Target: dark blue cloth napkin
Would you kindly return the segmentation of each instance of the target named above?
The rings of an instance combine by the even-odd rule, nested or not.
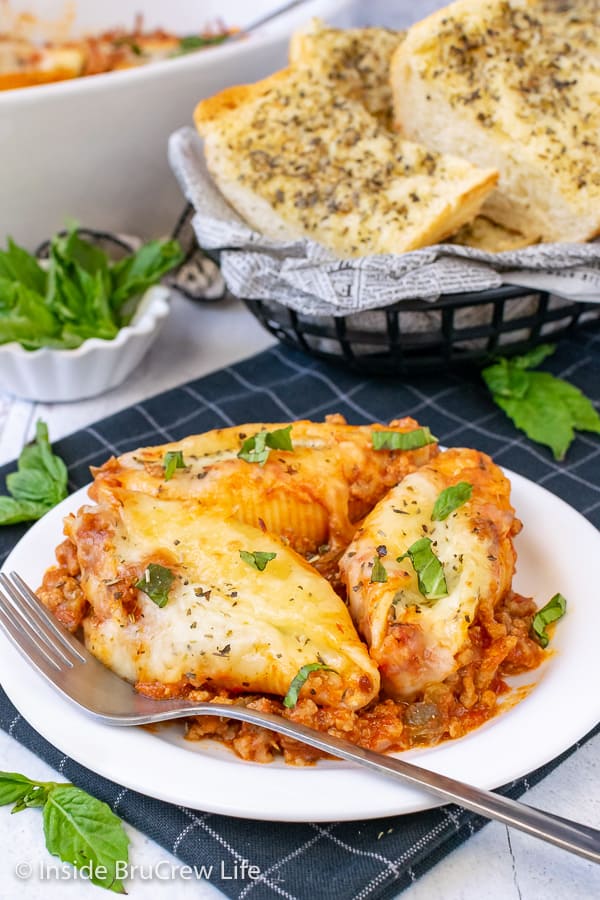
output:
[[[300,418],[320,419],[328,413],[339,412],[355,424],[410,414],[429,427],[445,445],[476,447],[493,455],[495,460],[559,495],[594,523],[600,525],[600,441],[597,435],[579,434],[564,463],[556,463],[547,450],[521,436],[491,400],[477,372],[433,374],[405,380],[367,378],[329,366],[279,346],[236,365],[147,400],[57,442],[56,449],[68,465],[73,491],[89,481],[89,467],[134,447],[175,440],[192,433],[253,420],[276,421]],[[36,734],[0,690],[0,726],[61,772],[63,776],[110,804],[124,818],[189,865],[212,867],[211,882],[231,898],[309,900],[323,895],[323,878],[327,877],[327,896],[335,900],[392,898],[483,825],[484,819],[453,806],[395,818],[345,823],[311,824],[274,824],[201,813],[148,798],[103,779],[69,759]],[[596,322],[564,339],[545,367],[569,379],[600,406],[600,327]],[[574,749],[557,760],[502,789],[514,798],[536,783]],[[221,878],[244,858],[261,869],[259,880]],[[3,528],[0,534],[0,560],[4,558],[27,528]],[[4,476],[14,465],[0,471]]]

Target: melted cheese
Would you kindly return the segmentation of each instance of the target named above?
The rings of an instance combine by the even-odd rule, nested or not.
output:
[[[412,697],[429,684],[441,682],[457,668],[456,656],[465,643],[468,631],[482,602],[494,606],[509,587],[514,567],[514,554],[510,536],[515,527],[513,513],[509,503],[509,483],[487,456],[470,450],[451,450],[441,454],[433,463],[409,475],[382,500],[367,518],[339,564],[347,588],[350,607],[355,622],[367,641],[374,659],[378,662],[386,689],[395,696]],[[416,574],[410,560],[397,561],[413,543],[424,537],[431,538],[433,551],[443,565],[448,595],[436,601],[429,601],[420,593]],[[443,489],[461,480],[473,484],[472,498],[443,521],[431,521],[435,501]],[[382,561],[389,579],[383,583],[370,583],[377,547],[386,549]]]
[[[207,685],[234,690],[284,695],[302,665],[321,662],[335,671],[314,671],[303,690],[319,703],[353,709],[367,704],[379,691],[378,671],[358,637],[344,603],[322,577],[284,544],[261,530],[213,515],[199,514],[196,506],[182,502],[165,501],[135,492],[118,491],[118,508],[86,507],[66,526],[77,547],[82,572],[81,583],[93,609],[83,622],[86,644],[103,663],[128,680],[147,683]],[[131,589],[152,561],[165,566],[175,575],[166,606],[160,608],[144,592]],[[241,558],[240,550],[277,553],[261,573]]]
[[[140,449],[111,460],[95,473],[95,482],[90,492],[92,498],[110,504],[113,492],[122,487],[167,499],[192,499],[203,508],[268,530],[285,539],[298,552],[311,555],[328,546],[319,563],[322,570],[330,567],[353,536],[356,521],[369,511],[391,486],[416,467],[429,461],[438,452],[436,443],[411,451],[374,451],[372,444],[372,431],[383,426],[349,426],[339,417],[320,424],[307,421],[294,422],[291,431],[292,451],[272,450],[265,464],[248,463],[237,456],[245,439],[263,431],[273,431],[286,427],[286,423],[253,423],[192,436],[171,444]],[[165,481],[163,462],[166,452],[182,452],[185,469],[177,469],[169,481]],[[419,427],[415,419],[405,418],[391,423],[385,430],[407,432]]]

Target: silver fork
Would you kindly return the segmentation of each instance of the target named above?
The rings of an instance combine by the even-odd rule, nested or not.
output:
[[[600,831],[537,809],[492,792],[480,789],[397,758],[375,753],[344,740],[289,721],[277,715],[226,704],[210,703],[190,703],[183,700],[153,700],[136,693],[131,685],[111,672],[88,652],[81,642],[60,625],[39,602],[35,594],[14,571],[10,577],[0,572],[0,626],[17,649],[56,689],[94,718],[108,725],[139,725],[195,715],[215,715],[259,725],[389,777],[423,787],[446,802],[452,801],[482,816],[502,822],[594,862],[600,862]]]

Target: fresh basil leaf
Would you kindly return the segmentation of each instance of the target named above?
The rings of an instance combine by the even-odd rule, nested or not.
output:
[[[166,452],[163,460],[164,472],[164,480],[169,481],[175,473],[176,469],[185,469],[186,465],[183,458],[183,453],[180,451],[170,451]]]
[[[93,277],[98,272],[107,272],[109,267],[109,259],[106,253],[96,245],[91,243],[80,236],[76,222],[72,223],[66,234],[61,234],[54,237],[51,243],[54,252],[64,260],[77,266]]]
[[[458,482],[457,484],[442,490],[437,498],[432,511],[431,518],[434,521],[443,521],[453,512],[469,500],[472,494],[473,486],[467,482]]]
[[[557,346],[549,344],[541,344],[524,354],[511,359],[512,364],[518,368],[525,369],[537,368],[544,360],[555,352]]]
[[[375,450],[408,450],[417,449],[432,443],[437,443],[437,438],[432,435],[429,427],[421,427],[409,432],[402,432],[378,430],[372,431],[372,445]]]
[[[269,448],[289,451],[293,451],[293,446],[291,436],[292,424],[279,429],[277,429],[266,433],[266,443]]]
[[[523,397],[527,392],[529,385],[529,374],[527,370],[537,367],[540,363],[555,351],[555,346],[544,344],[523,355],[510,358],[500,357],[497,362],[482,371],[482,375],[488,387],[492,393],[508,397]]]
[[[140,296],[151,286],[156,283],[168,272],[183,261],[184,255],[181,247],[176,240],[155,240],[147,243],[132,255],[113,264],[111,271],[112,290],[111,305],[125,325],[129,321],[134,310],[124,310],[124,305],[129,301]]]
[[[0,771],[0,806],[9,804],[20,800],[26,796],[36,784],[28,778],[18,773]]]
[[[18,469],[6,477],[7,490],[11,496],[0,497],[0,526],[39,518],[67,496],[67,470],[63,461],[53,453],[49,441],[47,425],[41,420],[37,420],[35,441],[24,448],[17,462]]]
[[[21,500],[37,502],[51,502],[54,496],[54,479],[47,472],[32,468],[24,469],[20,468],[17,472],[10,473],[6,478],[7,490],[17,500]]]
[[[35,783],[28,792],[20,797],[11,811],[11,815],[17,813],[29,808],[43,807],[47,801],[49,790],[49,785]]]
[[[15,804],[11,812],[19,812],[28,808],[43,807],[43,823],[47,849],[54,855],[76,867],[86,866],[86,874],[91,869],[93,883],[119,893],[126,893],[118,877],[117,864],[126,867],[128,862],[128,837],[119,819],[106,804],[98,800],[71,784],[34,781],[18,773],[0,772],[0,805]]]
[[[47,424],[43,420],[39,419],[36,423],[36,435],[35,444],[39,449],[41,460],[46,470],[60,487],[66,497],[68,474],[66,466],[62,459],[52,452]]]
[[[0,526],[5,525],[10,525],[37,520],[47,513],[51,507],[46,504],[29,501],[19,500],[6,496],[0,496]]]
[[[13,240],[9,237],[7,251],[0,250],[0,277],[21,284],[26,288],[42,296],[45,295],[47,275],[33,255],[24,249],[15,244]]]
[[[262,572],[266,569],[267,564],[278,555],[274,552],[267,552],[257,551],[251,552],[240,549],[239,553],[242,560],[257,570]]]
[[[175,578],[173,572],[169,569],[159,564],[150,563],[147,567],[142,578],[135,583],[135,587],[146,594],[156,605],[162,608],[167,604],[169,592]]]
[[[560,401],[569,412],[574,429],[596,433],[600,433],[600,416],[589,399],[576,387],[561,379],[548,375],[552,380],[552,392]],[[536,378],[542,380],[546,384],[546,373],[535,373]]]
[[[405,553],[397,558],[398,563],[409,557],[417,576],[419,591],[426,599],[434,601],[449,595],[442,565],[432,550],[432,540],[427,537],[423,537],[412,544]]]
[[[18,471],[7,476],[6,481],[9,492],[15,499],[45,503],[48,506],[54,506],[67,496],[67,469],[62,459],[53,453],[50,445],[47,425],[41,419],[36,424],[36,434],[35,441],[24,448],[18,460]]]
[[[44,297],[22,284],[0,277],[0,343],[19,342],[25,349],[34,350],[43,346],[58,347],[62,346],[60,322],[48,308]]]
[[[507,359],[500,359],[497,363],[483,370],[482,375],[489,389],[495,397],[518,398],[524,397],[528,390],[530,379],[530,373]]]
[[[112,340],[133,315],[140,295],[183,259],[183,253],[177,241],[151,241],[135,253],[115,263],[98,247],[82,238],[74,223],[65,234],[56,235],[50,243],[47,273],[26,251],[9,241],[8,251],[0,251],[0,343],[16,341],[29,350],[45,347],[61,349],[74,349],[91,337]]]
[[[288,451],[293,451],[293,446],[291,438],[292,425],[288,425],[280,429],[276,429],[270,432],[260,432],[246,439],[242,444],[238,457],[249,463],[258,463],[263,466],[270,454],[271,449],[276,449]]]
[[[522,398],[502,397],[494,397],[496,403],[506,413],[516,426],[535,442],[549,447],[557,461],[563,460],[575,436],[572,417],[567,407],[559,402],[551,381],[545,382],[542,376],[547,373],[529,373],[530,380],[526,395]]]
[[[293,708],[296,704],[298,700],[300,691],[303,686],[312,672],[317,670],[334,671],[334,669],[324,664],[318,663],[311,663],[302,666],[290,684],[289,688],[283,700],[283,705],[288,708]]]
[[[388,579],[388,575],[386,570],[380,559],[379,555],[376,555],[373,562],[373,566],[370,581],[372,583],[385,583]]]
[[[532,621],[531,630],[531,634],[543,648],[547,647],[549,641],[549,637],[546,630],[547,625],[561,618],[566,613],[567,601],[561,593],[556,593],[544,607],[537,611]]]
[[[600,433],[600,417],[590,401],[573,385],[547,372],[530,371],[531,367],[538,364],[555,349],[549,345],[543,345],[525,356],[501,360],[482,371],[482,376],[493,396],[494,401],[531,440],[548,446],[557,460],[562,460],[575,436],[575,429]]]
[[[52,239],[50,247],[50,262],[47,301],[49,307],[63,324],[62,338],[66,343],[73,344],[95,337],[110,340],[116,336],[119,327],[110,308],[111,284],[108,257],[103,251],[80,238],[76,230],[70,230],[67,235],[57,235]]]
[[[43,812],[43,823],[47,849],[53,855],[77,867],[89,866],[91,873],[90,880],[95,884],[121,894],[126,893],[122,883],[117,877],[117,863],[127,864],[129,840],[121,822],[106,803],[100,801],[74,786],[58,784],[51,788]]]

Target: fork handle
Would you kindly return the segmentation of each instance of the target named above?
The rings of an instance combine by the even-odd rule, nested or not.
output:
[[[494,819],[596,863],[600,863],[600,831],[535,808],[493,792],[478,788],[441,774],[425,769],[401,759],[374,752],[334,736],[316,731],[299,723],[293,723],[277,715],[226,704],[181,705],[181,701],[165,701],[170,710],[165,709],[164,720],[193,715],[214,715],[262,725],[270,730],[298,740],[315,748],[372,770],[382,775],[425,788],[445,801],[451,801],[489,819]],[[126,722],[111,718],[111,724],[131,724],[131,718]],[[158,721],[155,711],[148,719]]]

